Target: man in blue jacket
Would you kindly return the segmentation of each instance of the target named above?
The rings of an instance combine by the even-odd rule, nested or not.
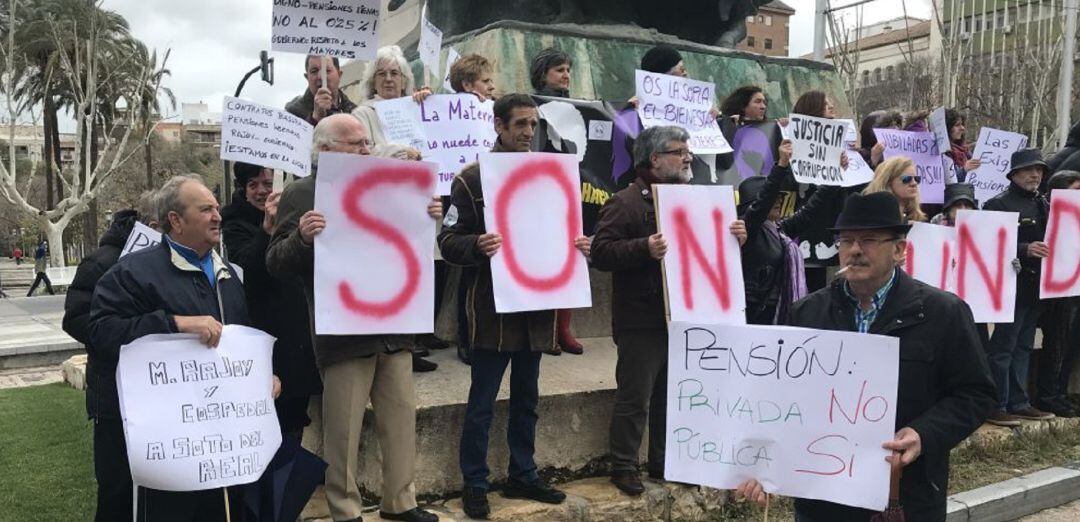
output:
[[[221,220],[217,200],[197,176],[176,176],[165,183],[159,193],[159,218],[164,236],[160,244],[126,256],[104,274],[95,289],[90,312],[89,337],[101,360],[114,363],[119,359],[120,347],[146,335],[166,333],[189,333],[198,335],[201,342],[212,348],[218,345],[224,324],[250,324],[243,286],[236,274],[213,249],[220,241]],[[226,520],[223,494],[220,488],[193,492],[173,492],[138,488],[138,521],[211,521]],[[239,520],[242,502],[232,500],[232,519]],[[275,378],[275,397],[280,386]]]

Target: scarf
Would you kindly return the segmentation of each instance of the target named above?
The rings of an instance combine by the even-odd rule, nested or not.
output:
[[[966,162],[971,158],[967,148],[963,142],[951,142],[951,155],[955,165],[961,168],[963,168]]]
[[[781,231],[775,222],[766,220],[763,225],[765,230],[775,238],[779,239],[785,250],[784,267],[785,274],[781,274],[780,288],[774,320],[774,324],[784,324],[788,321],[793,303],[806,296],[808,292],[806,284],[803,257],[799,246]]]

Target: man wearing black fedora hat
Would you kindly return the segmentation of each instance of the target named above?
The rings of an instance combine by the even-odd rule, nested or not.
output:
[[[835,227],[843,277],[794,304],[790,325],[818,329],[843,330],[899,337],[899,376],[894,439],[882,444],[904,468],[899,489],[901,503],[908,520],[945,521],[949,451],[981,425],[994,405],[995,394],[969,306],[956,296],[913,279],[897,267],[906,250],[906,234],[910,228],[901,217],[897,198],[889,192],[850,195]],[[801,522],[848,521],[868,521],[876,514],[869,510],[812,499],[795,499],[796,519]],[[760,503],[766,499],[761,484],[752,480],[741,485],[738,492]]]
[[[1029,148],[1013,152],[1008,177],[1010,185],[1006,191],[988,200],[984,205],[983,210],[1019,212],[1018,245],[1017,253],[1018,265],[1014,322],[996,324],[986,348],[988,361],[998,394],[998,408],[987,421],[1004,426],[1018,426],[1021,419],[1042,420],[1054,417],[1054,414],[1032,407],[1026,392],[1029,364],[1041,307],[1038,294],[1041,260],[1049,254],[1049,248],[1044,241],[1049,210],[1048,200],[1037,190],[1047,169],[1039,149]]]

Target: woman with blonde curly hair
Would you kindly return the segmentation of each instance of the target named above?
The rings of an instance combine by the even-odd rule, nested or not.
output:
[[[917,173],[915,165],[911,159],[904,157],[894,157],[883,162],[876,168],[874,177],[863,191],[863,195],[878,192],[891,192],[899,199],[901,212],[907,222],[927,222],[927,216],[920,208],[919,185],[921,178]]]

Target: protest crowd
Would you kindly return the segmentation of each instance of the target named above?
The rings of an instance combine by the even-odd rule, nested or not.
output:
[[[381,47],[362,75],[361,99],[350,100],[342,90],[339,58],[308,55],[305,72],[309,87],[284,108],[312,126],[311,173],[275,190],[273,169],[252,163],[233,163],[234,198],[222,202],[194,175],[173,177],[133,208],[116,214],[98,249],[83,260],[67,297],[63,326],[89,352],[87,411],[94,423],[94,466],[98,484],[97,521],[262,520],[250,512],[257,487],[168,491],[133,485],[116,377],[123,346],[149,334],[192,334],[203,346],[216,347],[228,325],[248,325],[274,336],[272,394],[282,440],[298,444],[309,418],[309,401],[321,401],[325,493],[333,521],[361,520],[363,508],[357,473],[381,475],[379,514],[384,520],[433,521],[439,518],[418,505],[414,485],[417,452],[415,372],[438,370],[425,354],[452,346],[472,373],[459,449],[463,509],[470,518],[489,516],[489,445],[496,398],[509,368],[508,479],[498,486],[505,497],[559,504],[567,495],[539,477],[536,452],[541,361],[544,356],[575,357],[585,351],[572,332],[569,307],[505,312],[498,288],[504,269],[494,261],[525,251],[506,237],[488,190],[496,163],[469,162],[451,179],[448,196],[414,200],[419,227],[437,228],[438,261],[420,269],[433,272],[435,315],[444,303],[456,301],[457,339],[438,339],[433,332],[332,334],[318,324],[324,320],[320,236],[340,225],[324,207],[318,171],[358,156],[382,158],[405,174],[426,159],[422,148],[395,141],[376,107],[394,99],[418,105],[436,94],[418,83],[399,47]],[[814,134],[840,155],[825,155],[820,171],[798,152],[811,128],[828,129],[843,118],[824,91],[802,92],[789,115],[769,120],[769,102],[761,86],[747,85],[714,102],[706,118],[732,144],[742,129],[772,127],[778,131],[771,170],[747,176],[734,187],[736,215],[725,214],[715,242],[735,241],[741,262],[740,322],[875,334],[899,339],[894,437],[880,441],[892,469],[903,469],[898,496],[909,520],[945,520],[949,451],[985,422],[1003,426],[1078,414],[1066,394],[1080,346],[1080,297],[1041,298],[1040,273],[1051,250],[1047,237],[1052,197],[1080,188],[1080,124],[1073,128],[1069,147],[1047,160],[1036,149],[1013,147],[1006,188],[982,201],[981,164],[961,113],[947,108],[939,196],[926,203],[929,171],[887,145],[897,132],[933,133],[930,110],[873,112],[857,124],[837,126],[842,144],[827,129]],[[697,185],[697,140],[684,126],[653,125],[626,136],[632,171],[599,210],[593,226],[572,233],[570,260],[612,274],[612,333],[618,352],[615,401],[610,427],[610,481],[627,496],[643,494],[643,479],[664,480],[667,445],[669,315],[674,313],[677,282],[666,271],[686,238],[657,211],[670,185]],[[970,302],[910,274],[917,256],[906,236],[921,226],[952,227],[962,246],[970,229],[963,220],[986,211],[1010,212],[1017,221],[1017,250],[1008,253],[1006,278],[1016,279],[1013,321],[977,321]],[[553,99],[571,99],[572,58],[550,47],[525,64],[498,64],[528,78],[534,93],[507,93],[493,81],[494,62],[475,53],[460,57],[448,70],[452,89],[490,107],[494,139],[490,157],[533,152],[574,152],[539,139],[551,133],[537,106]],[[869,520],[880,511],[813,498],[795,501],[798,521]],[[642,73],[692,79],[677,49],[660,44],[640,57]],[[360,433],[369,402],[375,414],[381,467],[358,469]],[[160,243],[120,257],[126,240],[138,223],[162,232]],[[868,178],[855,184],[801,183],[802,173],[829,171],[841,178],[863,166]],[[805,255],[803,240],[814,229],[830,237],[839,259]],[[738,494],[765,503],[768,481],[752,479],[737,485]],[[529,214],[561,222],[560,208],[533,207]],[[717,153],[716,169],[739,160],[735,152]],[[1036,372],[1031,371],[1037,327],[1043,331]],[[340,292],[359,309],[366,304],[345,286]],[[351,220],[379,220],[361,209],[347,214]],[[630,112],[651,102],[637,95],[628,102]],[[461,267],[459,284],[450,285],[450,267]],[[647,427],[646,462],[638,462]],[[978,262],[993,272],[991,258]]]

